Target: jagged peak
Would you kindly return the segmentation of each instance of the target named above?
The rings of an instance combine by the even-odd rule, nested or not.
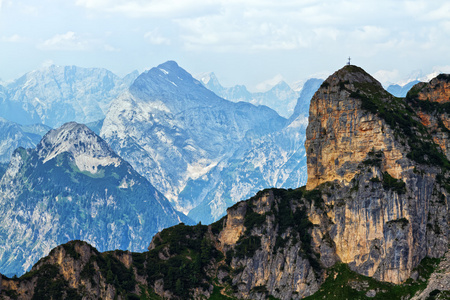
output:
[[[282,80],[276,84],[276,85],[271,88],[271,90],[292,90],[292,88],[283,80]]]
[[[88,171],[92,173],[96,173],[99,166],[104,166],[112,164],[116,165],[120,164],[120,159],[111,149],[106,142],[85,125],[74,122],[69,122],[56,129],[50,130],[42,139],[36,148],[39,156],[43,161],[43,163],[49,161],[59,155],[66,152],[71,154],[74,157],[76,166],[82,171]]]
[[[173,61],[174,60],[169,60],[157,66],[157,68],[162,69],[172,70],[181,69],[177,62]]]
[[[182,68],[174,61],[168,61],[161,64],[156,67],[154,67],[138,76],[130,88],[131,91],[135,91],[144,90],[153,93],[159,93],[163,91],[178,89],[182,86],[193,86],[191,85],[203,86],[200,82],[192,77],[192,75]]]
[[[196,78],[199,80],[205,85],[212,85],[221,87],[221,85],[217,77],[214,72],[210,72],[201,75],[200,78]]]

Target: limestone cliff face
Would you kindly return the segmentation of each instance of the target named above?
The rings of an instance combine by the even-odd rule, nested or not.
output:
[[[449,160],[450,158],[450,90],[450,75],[441,74],[427,83],[419,83],[414,86],[408,94],[406,98],[409,105],[414,108],[418,115],[422,124],[426,127],[433,140],[441,149],[446,155]]]
[[[435,102],[443,104],[444,103],[448,103],[450,99],[450,76],[446,74],[441,74],[434,78],[428,83],[418,83],[413,89],[417,91],[418,87],[420,90],[417,96],[418,100]]]
[[[382,88],[381,84],[361,69],[355,66],[347,66],[330,76],[322,85],[313,97],[310,106],[309,124],[306,131],[307,137],[305,144],[307,152],[307,164],[308,174],[307,189],[311,190],[322,183],[336,180],[344,185],[348,185],[358,171],[358,164],[364,160],[369,152],[383,150],[385,167],[394,178],[401,177],[402,165],[402,158],[406,155],[404,150],[394,138],[392,130],[384,124],[383,120],[376,115],[361,108],[362,104],[361,96],[369,96],[374,91],[378,92],[379,101],[389,102],[394,97]]]
[[[49,255],[40,260],[37,264],[33,266],[32,270],[18,279],[3,278],[0,282],[0,299],[64,299],[68,298],[75,299],[128,299],[127,295],[134,293],[139,290],[138,285],[144,283],[138,274],[133,273],[131,252],[125,251],[119,251],[107,253],[99,253],[96,249],[85,242],[79,241],[73,241],[57,247],[52,250]]]
[[[310,295],[317,291],[324,275],[323,270],[319,265],[317,253],[313,251],[311,245],[315,242],[308,232],[313,225],[307,220],[306,210],[309,205],[300,199],[301,193],[295,197],[281,190],[269,190],[258,195],[249,201],[239,203],[228,210],[224,228],[218,236],[220,247],[227,257],[230,268],[227,276],[232,276],[231,282],[234,287],[234,296],[244,299],[267,299],[268,294],[280,299],[300,299]],[[297,231],[295,227],[304,221],[302,230]],[[222,281],[226,273],[222,273],[218,278]],[[285,211],[292,211],[291,215],[284,216]],[[321,239],[316,244],[323,244]],[[286,228],[287,223],[291,226]]]
[[[420,123],[418,114],[401,99],[396,98],[387,93],[378,82],[361,69],[354,66],[346,66],[329,77],[311,100],[310,118],[305,145],[308,157],[308,190],[321,188],[331,224],[328,229],[331,238],[336,246],[336,254],[342,262],[347,263],[354,271],[384,281],[400,283],[410,277],[412,269],[426,256],[441,257],[448,247],[448,192],[445,187],[448,181],[448,162],[437,148],[424,126]],[[333,185],[323,185],[326,181]],[[431,93],[436,100],[436,93]]]

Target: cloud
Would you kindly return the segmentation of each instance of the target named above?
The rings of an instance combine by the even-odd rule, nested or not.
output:
[[[144,34],[145,39],[149,41],[151,44],[158,45],[169,45],[171,44],[171,40],[170,39],[163,36],[162,35],[159,31],[159,29],[155,29],[153,30],[148,32]]]
[[[76,33],[72,31],[68,31],[67,33],[62,34],[58,34],[49,39],[46,40],[38,45],[38,49],[45,50],[74,51],[85,51],[90,49],[89,42],[80,38]]]
[[[50,66],[54,65],[54,61],[50,59],[46,59],[48,60],[43,61],[41,65],[44,68],[50,67]]]
[[[108,52],[118,52],[122,51],[120,49],[115,47],[108,44],[105,44],[103,47],[104,50]]]
[[[77,0],[75,4],[90,10],[102,11],[110,13],[116,13],[125,15],[133,18],[152,17],[161,18],[190,16],[197,15],[201,15],[209,12],[213,9],[217,8],[217,2],[213,0],[205,0],[201,1],[193,0],[167,0],[163,1],[157,0]]]
[[[398,70],[394,69],[395,70],[380,70],[373,74],[374,77],[384,85],[382,86],[387,86],[394,83],[399,81],[400,77],[399,79],[400,74]]]
[[[366,58],[388,50],[408,51],[409,47],[423,47],[429,49],[437,46],[444,33],[450,32],[450,23],[448,17],[450,13],[450,4],[442,0],[428,1],[422,0],[400,1],[383,0],[373,1],[352,1],[344,0],[330,1],[308,0],[287,0],[282,2],[273,0],[202,0],[76,0],[76,5],[83,7],[90,12],[117,14],[127,18],[147,18],[152,21],[161,20],[174,24],[179,28],[176,35],[165,36],[156,31],[147,32],[145,37],[151,44],[164,45],[183,43],[185,50],[197,51],[232,52],[249,53],[263,51],[287,51],[309,49],[329,54],[337,48],[352,48],[362,53]],[[440,24],[428,24],[437,20]],[[420,31],[427,31],[418,37]],[[404,32],[418,32],[412,35]],[[426,43],[422,43],[423,39],[427,39]]]
[[[5,36],[0,38],[0,41],[5,42],[12,43],[16,43],[24,41],[25,39],[17,34],[13,34],[12,36],[6,37]]]
[[[37,49],[48,51],[86,51],[101,50],[109,52],[116,52],[121,50],[116,48],[115,47],[105,43],[101,40],[82,36],[72,31],[68,31],[67,33],[61,34],[57,34],[50,38],[44,41],[37,45]]]

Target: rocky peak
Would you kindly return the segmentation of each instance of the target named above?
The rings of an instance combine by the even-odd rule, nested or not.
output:
[[[346,66],[329,77],[321,86],[312,99],[306,141],[308,175],[307,190],[327,190],[328,196],[323,197],[325,204],[332,207],[328,213],[334,226],[330,229],[331,237],[336,246],[336,253],[342,262],[348,263],[351,269],[359,273],[385,281],[397,283],[405,281],[411,274],[412,270],[424,256],[437,257],[442,256],[448,245],[448,224],[441,221],[448,218],[446,202],[448,196],[444,188],[450,163],[438,148],[429,130],[422,123],[416,108],[403,99],[394,97],[383,89],[375,79],[356,66]],[[329,184],[337,186],[340,192],[336,193],[336,188],[328,188]],[[442,240],[442,246],[437,244],[437,240]],[[421,229],[426,222],[428,229]]]
[[[334,73],[324,81],[319,89],[312,98],[310,106],[309,124],[306,133],[306,141],[305,145],[307,152],[308,176],[307,189],[311,189],[327,181],[337,181],[348,184],[357,172],[357,165],[364,160],[370,151],[385,150],[386,167],[391,175],[397,178],[400,176],[400,167],[396,161],[403,156],[402,151],[393,146],[395,139],[386,134],[388,128],[377,114],[378,106],[393,102],[393,96],[386,92],[378,81],[357,66],[348,65]]]
[[[409,97],[416,97],[418,100],[436,102],[442,104],[450,101],[450,75],[446,74],[441,74],[431,80],[427,83],[419,83],[414,86],[408,94]]]
[[[406,96],[407,103],[416,111],[421,123],[432,137],[434,143],[438,145],[442,151],[446,154],[447,158],[450,159],[450,111],[449,107],[450,97],[450,75],[445,74],[441,74],[427,83],[423,82],[417,84],[413,86]]]
[[[340,69],[333,74],[324,81],[328,82],[330,85],[334,84],[338,84],[338,85],[342,83],[346,84],[363,83],[372,84],[382,89],[382,85],[374,78],[369,74],[359,67],[354,65],[347,65]]]
[[[131,94],[138,98],[143,99],[148,102],[154,102],[163,101],[165,106],[169,108],[171,112],[180,112],[192,108],[200,106],[210,106],[216,104],[223,103],[224,100],[219,97],[202,85],[199,81],[195,79],[186,71],[173,61],[168,61],[140,75],[130,87]]]
[[[212,72],[201,76],[201,82],[212,91],[224,89],[218,80],[214,72]]]
[[[282,80],[283,81],[278,82],[276,85],[271,88],[271,90],[276,91],[291,91],[292,89],[286,82]]]
[[[99,166],[113,165],[118,166],[120,163],[120,159],[110,148],[107,143],[86,126],[75,122],[71,122],[63,125],[57,129],[52,130],[48,132],[37,146],[38,156],[42,159],[44,163],[51,160],[62,153],[68,153],[72,155],[77,166],[82,171],[87,171],[92,173],[96,173]]]

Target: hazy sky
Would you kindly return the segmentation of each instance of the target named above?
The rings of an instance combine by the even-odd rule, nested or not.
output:
[[[366,0],[350,1],[336,0],[324,1],[304,0],[300,1],[282,0],[68,0],[0,0],[0,79],[5,80],[14,79],[31,70],[50,64],[90,67],[104,67],[122,76],[134,70],[144,71],[168,60],[175,60],[191,74],[214,71],[223,85],[245,84],[252,90],[264,87],[261,83],[272,78],[283,79],[290,83],[313,76],[330,74],[344,65],[350,55],[353,63],[360,66],[383,82],[395,82],[406,79],[412,73],[422,72],[426,74],[436,71],[450,72],[450,1],[430,1]]]

